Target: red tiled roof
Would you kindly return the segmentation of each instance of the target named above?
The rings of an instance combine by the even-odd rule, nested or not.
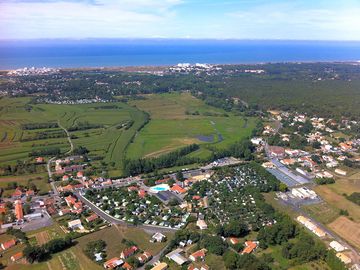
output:
[[[195,252],[190,255],[191,256],[196,260],[197,258],[201,258],[205,257],[206,253],[206,250],[202,249],[200,250],[199,250]]]
[[[122,269],[123,268],[127,270],[131,270],[134,268],[128,263],[126,262],[122,265]]]
[[[257,244],[255,242],[251,241],[246,241],[245,244],[246,246],[242,252],[242,254],[250,254],[255,248],[256,250]]]
[[[23,218],[23,211],[22,204],[20,200],[16,200],[14,204],[15,204],[15,215],[17,219],[18,220],[22,220]]]
[[[10,240],[1,244],[1,246],[3,249],[4,250],[8,249],[16,244],[16,242],[13,238],[12,240]]]
[[[169,178],[165,179],[157,180],[155,182],[156,184],[167,183],[169,180]]]
[[[76,202],[73,206],[74,209],[81,209],[82,207],[82,202],[78,201],[80,202]]]
[[[22,195],[22,190],[20,188],[16,188],[16,189],[12,195],[14,197],[21,197]]]
[[[97,219],[98,217],[98,215],[94,213],[93,214],[86,218],[87,223],[88,222],[91,222]]]
[[[127,258],[135,253],[138,249],[136,246],[132,246],[132,247],[126,249],[122,251],[121,256],[121,258]]]
[[[146,191],[141,189],[141,190],[138,191],[139,198],[140,197],[142,198],[146,196]]]
[[[180,193],[184,193],[187,191],[178,185],[174,185],[171,189],[172,191]]]
[[[26,196],[33,196],[35,194],[34,190],[27,190],[26,192]]]
[[[65,201],[68,203],[66,204],[74,205],[76,202],[76,198],[75,198],[70,195],[69,196],[65,198]]]
[[[109,260],[104,263],[104,267],[109,268],[114,268],[118,266],[116,262],[120,260],[119,258],[115,257]]]
[[[231,237],[230,240],[230,242],[234,245],[240,242],[239,241],[237,238]]]
[[[16,261],[22,258],[23,256],[23,252],[19,252],[15,254],[12,256],[11,255],[11,260],[14,261]]]

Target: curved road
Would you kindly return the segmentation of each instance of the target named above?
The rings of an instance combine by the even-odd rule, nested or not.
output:
[[[75,191],[74,194],[86,205],[94,212],[99,216],[110,223],[115,224],[117,224],[129,226],[129,223],[126,222],[122,220],[116,218],[108,214],[94,204],[83,196],[82,195],[79,191]],[[167,232],[171,231],[174,232],[178,230],[177,228],[164,227],[160,226],[153,225],[147,224],[149,225],[143,224],[138,224],[140,225],[136,225],[136,227],[148,230],[153,230],[156,232]]]
[[[52,180],[51,163],[56,157],[56,156],[49,159],[46,166],[47,168],[48,175],[51,187],[54,192],[55,195],[59,195],[59,194]],[[74,147],[73,143],[71,140],[70,134],[66,128],[61,125],[60,120],[58,120],[58,126],[65,131],[66,135],[67,135],[67,139],[70,145],[70,149],[64,154],[66,155],[70,154],[73,151]]]
[[[65,131],[66,135],[70,145],[70,150],[65,153],[66,155],[71,153],[73,151],[74,147],[74,146],[71,140],[70,134],[66,128],[62,126],[59,120],[58,121],[58,126]]]

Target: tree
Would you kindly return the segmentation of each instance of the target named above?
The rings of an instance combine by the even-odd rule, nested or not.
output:
[[[233,220],[224,226],[224,231],[223,235],[226,237],[234,236],[235,237],[243,237],[248,234],[249,230],[247,225],[243,223]]]
[[[84,252],[89,258],[94,259],[94,255],[95,253],[99,253],[104,251],[106,247],[106,242],[103,240],[94,240],[96,241],[91,241],[87,243],[85,249],[84,247]]]
[[[27,202],[25,205],[24,203],[23,210],[25,215],[32,213],[31,212],[31,207]]]
[[[184,176],[182,172],[183,171],[178,171],[176,174],[176,179],[179,181],[183,182],[185,179],[184,180]]]
[[[223,241],[221,237],[217,236],[214,236],[204,235],[202,239],[201,240],[201,245],[206,248],[209,252],[214,254],[217,255],[221,255],[225,252],[227,247],[227,243]]]
[[[48,255],[44,248],[37,246],[33,246],[27,245],[23,251],[24,257],[31,263],[38,261],[39,262],[44,260]]]

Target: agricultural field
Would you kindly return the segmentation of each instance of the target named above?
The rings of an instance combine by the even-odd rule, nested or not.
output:
[[[314,218],[324,224],[327,224],[333,221],[337,218],[339,217],[339,209],[336,208],[330,205],[326,202],[321,202],[321,203],[304,206],[302,207],[310,216],[310,217]]]
[[[244,118],[214,107],[207,105],[202,101],[186,93],[175,93],[146,95],[139,99],[131,100],[127,103],[120,102],[68,105],[46,104],[30,104],[31,98],[4,98],[0,100],[0,163],[4,165],[16,165],[18,160],[33,162],[37,152],[52,148],[59,149],[62,154],[70,151],[70,146],[65,129],[69,132],[74,148],[82,146],[89,150],[89,155],[95,165],[99,165],[101,161],[106,163],[110,175],[120,175],[124,158],[154,157],[167,153],[184,146],[195,143],[200,144],[201,148],[189,155],[193,157],[205,158],[210,156],[212,147],[219,148],[225,148],[230,144],[243,138],[249,136],[256,123],[256,118]],[[46,171],[44,166],[37,166],[37,173]],[[145,126],[148,116],[145,112],[149,113],[150,121]]]
[[[335,184],[330,185],[316,186],[315,190],[329,205],[336,209],[341,210],[339,209],[347,210],[349,214],[349,218],[350,218],[357,223],[360,223],[360,207],[354,203],[348,200],[343,194],[351,194],[355,190],[359,190],[355,186],[348,181],[343,179],[344,180],[337,180]]]
[[[137,135],[133,143],[131,143],[127,151],[127,157],[131,158],[148,157],[155,157],[172,151],[182,146],[190,144],[196,143],[201,145],[201,149],[189,155],[203,158],[210,155],[209,147],[223,148],[236,141],[249,136],[256,123],[254,118],[245,119],[231,113],[227,113],[223,110],[206,105],[203,101],[195,98],[189,93],[169,93],[171,94],[148,95],[144,95],[144,99],[130,101],[130,104],[134,105],[140,109],[149,113],[151,120]]]
[[[18,243],[16,246],[12,247],[7,250],[3,251],[1,251],[0,263],[3,265],[7,265],[11,262],[10,257],[15,254],[21,251],[22,251],[25,246],[26,245],[22,244]],[[6,234],[1,234],[0,237],[0,243],[2,243],[10,240],[14,238],[14,237],[11,236]]]
[[[146,118],[146,114],[131,106],[120,102],[104,104],[105,103],[73,105],[39,104],[29,104],[30,98],[4,98],[0,100],[0,115],[1,119],[0,124],[0,164],[15,164],[17,160],[29,160],[29,152],[52,148],[59,148],[63,154],[68,151],[70,147],[66,134],[62,128],[69,130],[71,138],[75,148],[79,146],[86,147],[90,152],[90,156],[98,156],[106,162],[112,161],[115,167],[120,167],[124,157],[123,154],[128,144],[137,131],[144,123]],[[48,128],[38,127],[24,128],[24,125],[39,124],[49,124]]]
[[[46,173],[41,173],[37,174],[33,174],[17,176],[4,176],[0,177],[0,188],[4,189],[2,196],[5,197],[10,196],[14,191],[14,189],[9,189],[7,184],[15,182],[19,185],[26,186],[31,183],[31,184],[35,184],[40,193],[44,193],[49,191],[51,189],[49,184],[48,181],[48,177]]]
[[[347,218],[347,217],[342,216],[338,218],[333,222],[328,225],[330,229],[331,229],[339,235],[341,236],[354,246],[359,250],[360,250],[360,236],[359,223],[357,223]]]

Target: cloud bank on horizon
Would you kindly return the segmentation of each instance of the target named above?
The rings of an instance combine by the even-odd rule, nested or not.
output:
[[[360,0],[292,0],[288,1],[280,0],[0,0],[0,39],[71,38],[170,38],[255,39],[342,40],[360,40]]]

